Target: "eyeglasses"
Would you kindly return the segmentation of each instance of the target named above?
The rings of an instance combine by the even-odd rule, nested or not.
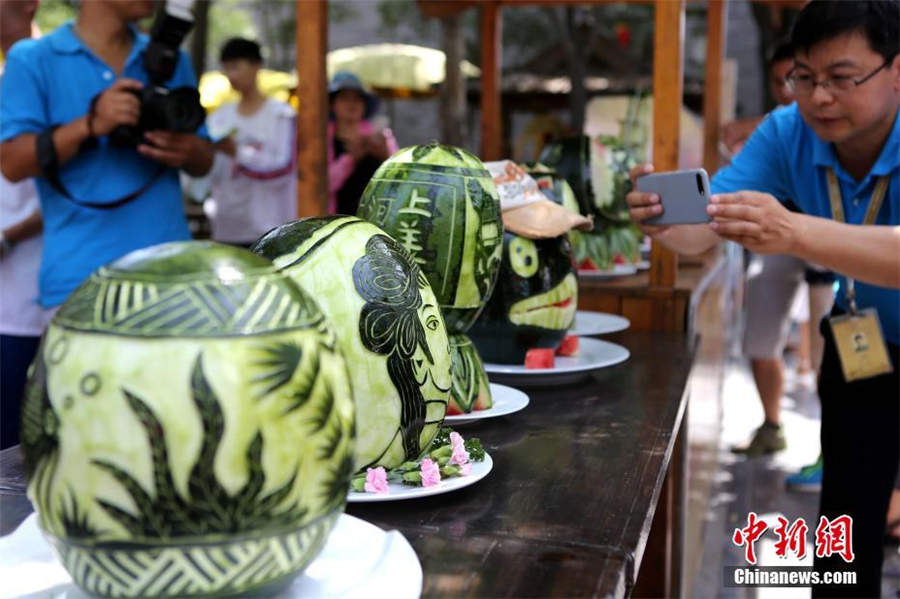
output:
[[[785,83],[794,94],[800,96],[813,95],[816,86],[820,85],[827,91],[833,95],[839,95],[847,92],[864,83],[893,62],[893,58],[886,61],[880,66],[861,79],[857,79],[847,76],[837,76],[827,77],[819,81],[815,80],[810,73],[792,71],[785,79]]]

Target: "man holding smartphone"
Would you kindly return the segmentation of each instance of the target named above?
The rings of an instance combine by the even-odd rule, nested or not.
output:
[[[700,253],[725,238],[762,254],[790,254],[839,272],[840,287],[833,316],[822,327],[826,342],[819,384],[822,413],[823,476],[820,514],[830,519],[846,514],[852,517],[854,562],[847,564],[840,557],[816,559],[816,571],[851,570],[857,572],[858,585],[812,588],[815,596],[879,596],[883,555],[882,538],[889,499],[900,461],[900,419],[898,345],[900,341],[900,101],[900,13],[896,0],[837,2],[814,0],[799,13],[793,31],[794,67],[788,78],[797,103],[772,112],[753,134],[740,154],[711,180],[710,224],[643,228],[648,235],[678,253]],[[632,219],[638,224],[664,211],[656,195],[633,191],[627,198]],[[793,199],[802,212],[789,212],[779,200]],[[632,171],[633,179],[653,171],[652,165],[645,165]],[[861,332],[867,343],[853,343]]]

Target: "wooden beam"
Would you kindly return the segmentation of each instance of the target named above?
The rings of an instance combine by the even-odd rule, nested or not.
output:
[[[719,148],[721,121],[722,85],[723,61],[725,42],[727,6],[723,0],[709,0],[707,7],[707,41],[704,96],[703,95],[704,129],[703,164],[710,176],[719,168]]]
[[[495,1],[485,1],[480,4],[481,60],[481,159],[487,161],[502,159],[502,133],[500,80],[501,66],[502,16],[499,3]]]
[[[519,7],[524,6],[546,6],[569,5],[580,4],[584,5],[595,4],[622,4],[623,0],[499,0],[499,3],[503,6]],[[656,0],[624,0],[625,3],[648,4],[652,3]]]
[[[457,15],[477,5],[476,0],[417,0],[418,7],[425,18],[442,18]]]
[[[656,171],[674,170],[678,168],[680,128],[679,123],[682,103],[684,19],[684,0],[656,0],[654,20],[653,95],[653,161]],[[649,286],[675,287],[677,272],[677,255],[654,242],[651,247],[651,265],[649,277]]]
[[[327,48],[328,22],[328,0],[297,0],[296,49],[296,61],[298,81],[297,93],[299,104],[297,123],[298,157],[298,213],[299,217],[324,215],[328,212],[327,139],[328,105],[326,89],[327,76],[325,59]]]
[[[416,0],[419,8],[425,18],[440,18],[461,13],[471,8],[481,5],[485,0]],[[501,6],[521,7],[530,6],[544,6],[586,4],[620,4],[623,0],[495,0]],[[626,0],[631,3],[650,4],[655,0]],[[791,0],[795,1],[808,1],[806,0]]]

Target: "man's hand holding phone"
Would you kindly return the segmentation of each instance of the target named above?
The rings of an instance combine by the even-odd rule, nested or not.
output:
[[[667,210],[665,196],[670,195],[664,185],[641,186],[641,177],[651,176],[655,177],[653,164],[644,164],[636,167],[630,171],[633,189],[626,197],[630,216],[643,232],[663,245],[676,252],[689,255],[701,253],[716,244],[720,239],[707,223],[709,219],[706,209],[706,199],[708,195],[708,182],[694,183],[693,188],[684,193],[675,195],[688,195],[687,218],[667,218],[665,223],[653,224],[651,220],[665,215]],[[687,181],[696,181],[694,173],[689,176],[684,172],[667,174],[681,178],[680,185],[675,187],[688,188]],[[685,212],[680,205],[677,201],[675,212]],[[699,193],[699,186],[704,186],[704,194]],[[680,224],[680,222],[700,223],[698,224]],[[702,195],[703,199],[696,197]]]
[[[709,196],[707,191],[708,203],[704,209],[709,221],[707,225],[651,225],[646,222],[665,213],[664,203],[659,193],[640,190],[639,178],[654,172],[653,164],[644,164],[633,168],[630,173],[634,188],[626,197],[630,216],[644,233],[676,251],[689,254],[701,252],[720,239],[734,241],[758,253],[790,253],[795,243],[802,224],[798,215],[790,212],[771,194],[752,191],[744,191]]]
[[[626,202],[629,208],[629,214],[632,221],[648,236],[655,237],[665,232],[670,227],[648,225],[643,222],[662,213],[663,209],[658,195],[638,190],[636,180],[640,177],[654,172],[654,166],[650,164],[642,164],[631,169],[629,173],[632,184],[632,191],[626,195]]]

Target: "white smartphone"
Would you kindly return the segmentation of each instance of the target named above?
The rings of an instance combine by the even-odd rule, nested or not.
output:
[[[647,225],[695,224],[711,222],[711,217],[706,213],[710,195],[709,179],[706,171],[702,168],[647,174],[636,179],[636,189],[641,192],[654,193],[659,196],[663,210],[662,214],[643,221]]]

